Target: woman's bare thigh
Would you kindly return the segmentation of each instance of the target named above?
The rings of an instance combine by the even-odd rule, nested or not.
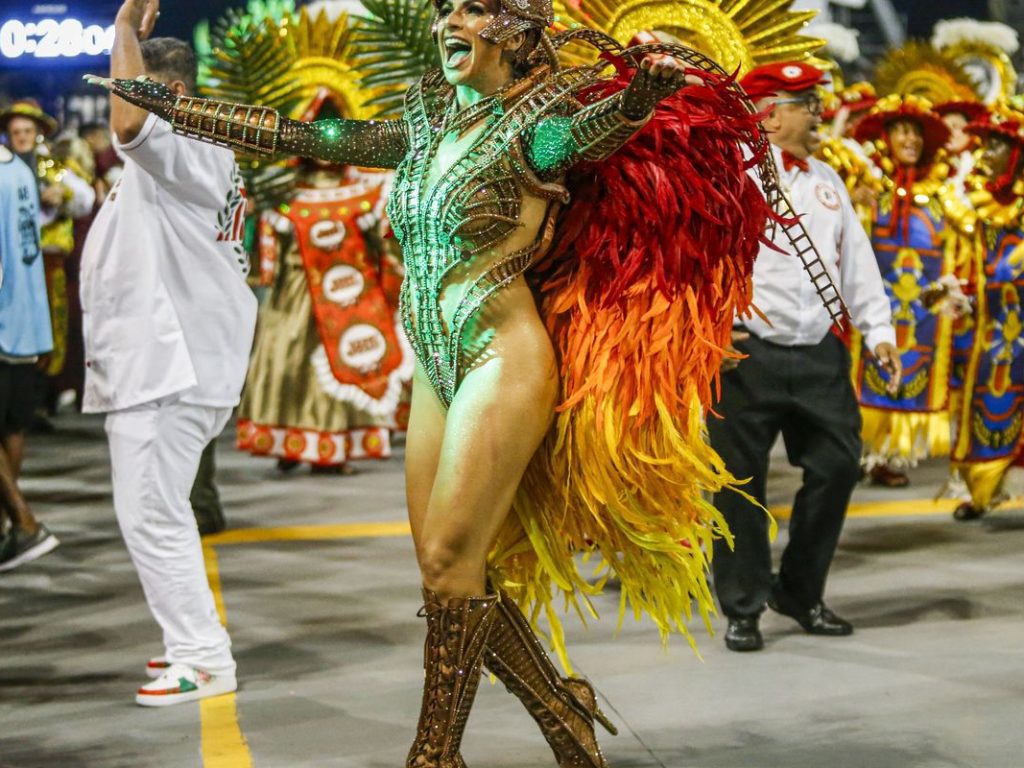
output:
[[[464,376],[448,411],[436,472],[419,538],[421,566],[436,565],[438,552],[446,562],[459,561],[452,567],[483,575],[487,555],[511,507],[517,489],[527,467],[549,429],[558,392],[557,368],[550,340],[535,314],[519,322],[502,327],[492,341],[487,359]]]
[[[405,452],[405,474],[407,505],[414,542],[418,545],[437,471],[445,429],[446,412],[418,362],[414,375]]]

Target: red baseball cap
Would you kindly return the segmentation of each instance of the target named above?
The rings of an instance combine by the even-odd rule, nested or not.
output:
[[[759,66],[754,68],[741,79],[740,83],[749,96],[755,100],[776,94],[798,92],[807,90],[825,82],[825,73],[821,69],[805,63],[796,61],[784,61]]]

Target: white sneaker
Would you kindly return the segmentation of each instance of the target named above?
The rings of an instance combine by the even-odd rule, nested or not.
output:
[[[138,689],[135,702],[141,706],[154,707],[170,706],[177,704],[230,693],[237,691],[237,681],[234,674],[213,675],[185,664],[176,663],[171,665],[156,679]]]
[[[165,657],[161,656],[149,659],[146,666],[146,674],[149,679],[157,679],[171,666]]]

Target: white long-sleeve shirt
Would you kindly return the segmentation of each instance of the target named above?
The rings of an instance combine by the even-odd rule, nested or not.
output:
[[[847,304],[853,324],[863,335],[870,351],[882,342],[895,343],[890,301],[886,294],[871,244],[854,209],[844,184],[831,168],[817,159],[809,158],[809,170],[804,172],[795,167],[784,171],[780,149],[772,146],[782,186]],[[770,325],[756,315],[740,321],[748,330],[762,339],[785,346],[812,345],[820,343],[833,323],[780,226],[776,231],[774,243],[784,252],[776,251],[766,245],[761,246],[753,271],[753,303],[770,321]]]
[[[242,248],[245,202],[244,191],[232,151],[173,134],[169,124],[150,114],[138,136],[120,148],[126,158],[124,172],[96,216],[84,246],[80,280],[86,360],[84,412],[112,412],[180,393],[183,402],[212,407],[232,407],[237,404],[246,373],[256,320],[257,302],[245,279],[249,262]]]

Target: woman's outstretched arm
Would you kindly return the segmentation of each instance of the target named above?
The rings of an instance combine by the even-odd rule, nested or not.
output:
[[[134,80],[89,77],[90,82],[104,86],[113,94],[168,121],[175,131],[184,135],[250,153],[264,156],[293,155],[342,164],[395,169],[409,150],[408,137],[403,120],[385,120],[373,121],[334,119],[306,123],[282,117],[276,110],[266,107],[234,104],[187,96],[178,96],[161,83],[144,78]]]

